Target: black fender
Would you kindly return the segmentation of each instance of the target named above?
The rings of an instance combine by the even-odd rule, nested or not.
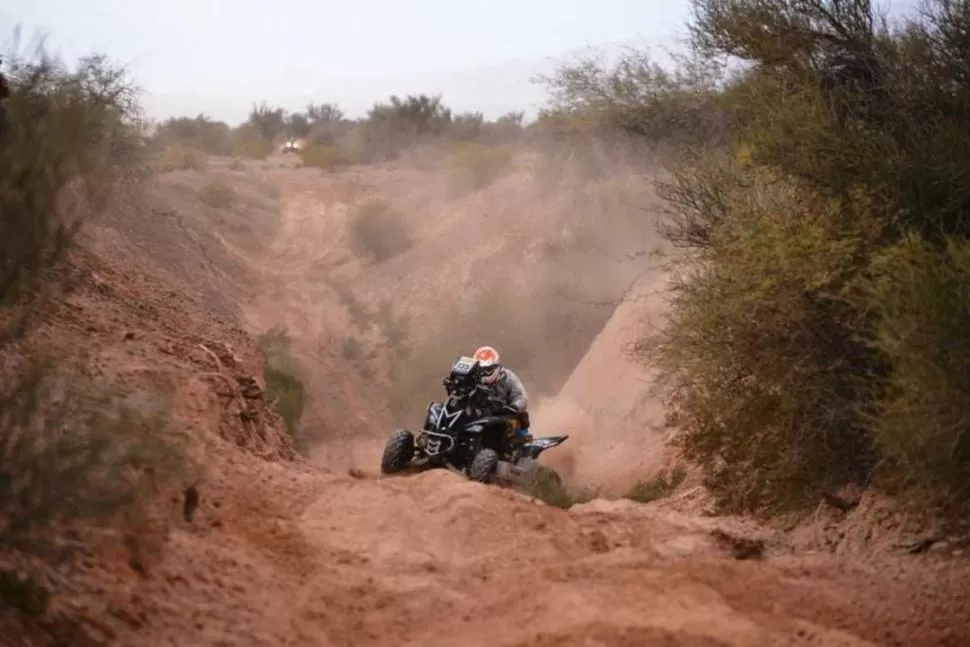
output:
[[[537,459],[540,454],[546,450],[559,445],[566,441],[570,435],[560,435],[558,436],[540,437],[532,440],[522,446],[519,450],[520,457],[533,459]]]

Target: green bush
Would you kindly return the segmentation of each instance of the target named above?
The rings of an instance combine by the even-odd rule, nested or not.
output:
[[[853,334],[854,310],[844,302],[850,291],[845,275],[867,243],[865,236],[845,225],[846,204],[816,199],[805,188],[761,174],[715,176],[725,212],[702,220],[718,224],[707,232],[705,247],[690,258],[690,265],[675,285],[670,320],[661,333],[643,347],[670,389],[670,407],[683,426],[677,441],[686,457],[704,466],[708,485],[726,507],[748,509],[763,506],[783,508],[808,502],[820,492],[864,476],[871,463],[868,435],[859,416],[860,373],[870,355]]]
[[[162,152],[155,163],[155,168],[158,173],[167,173],[175,171],[190,170],[204,170],[206,163],[206,155],[197,149],[189,148],[179,144],[169,144]]]
[[[233,157],[264,160],[274,151],[273,142],[263,137],[252,128],[244,126],[236,130],[233,136],[232,153]]]
[[[74,72],[41,56],[32,61],[16,59],[10,64],[9,94],[0,111],[0,355],[5,359],[0,378],[0,551],[40,552],[63,545],[53,535],[78,522],[109,524],[149,503],[139,496],[144,478],[150,474],[159,489],[184,473],[186,437],[174,435],[165,405],[151,409],[116,397],[84,377],[92,371],[75,369],[78,357],[41,360],[34,354],[26,358],[21,343],[40,321],[40,306],[72,287],[64,262],[85,220],[110,205],[117,188],[147,175],[137,90],[123,73],[98,56],[82,59]],[[0,602],[34,616],[43,614],[50,593],[33,580],[5,571],[0,572]]]
[[[872,344],[893,368],[870,419],[879,445],[890,462],[887,472],[903,487],[965,515],[970,496],[970,390],[966,372],[970,360],[970,241],[951,240],[935,245],[913,234],[880,252],[873,260],[870,277],[865,285],[866,302],[872,307],[876,323]]]
[[[306,402],[306,390],[300,365],[292,353],[292,342],[286,330],[278,327],[261,335],[257,341],[264,362],[264,377],[267,393],[274,408],[282,417],[289,433],[300,450],[305,449],[304,441],[299,424]]]
[[[632,50],[623,53],[610,65],[596,57],[585,58],[577,63],[562,65],[551,75],[540,75],[539,80],[545,84],[551,95],[551,105],[541,112],[535,125],[529,128],[536,134],[554,138],[581,157],[588,158],[588,135],[607,140],[611,148],[621,148],[625,138],[631,136],[655,149],[662,149],[670,158],[698,146],[707,148],[726,144],[730,139],[729,116],[718,91],[722,75],[722,65],[718,59],[701,55],[676,57],[677,65],[672,69],[663,69],[644,52]],[[621,132],[625,137],[618,139],[612,136]],[[576,141],[581,148],[568,145]]]
[[[328,171],[332,171],[344,163],[340,149],[335,146],[331,145],[308,143],[301,149],[299,154],[304,166],[309,166],[319,168]]]
[[[200,151],[205,154],[222,156],[229,155],[232,150],[232,132],[229,126],[222,122],[214,121],[202,114],[194,118],[185,117],[171,118],[160,124],[152,138],[155,146],[162,149],[172,145]]]
[[[453,152],[448,159],[448,164],[452,171],[459,186],[475,190],[485,188],[494,182],[508,167],[514,154],[514,149],[510,146],[488,146],[471,142],[462,142],[455,145]]]
[[[382,199],[372,198],[359,205],[352,215],[349,226],[351,250],[359,257],[373,259],[376,263],[390,259],[408,249],[412,243],[409,231],[400,214],[393,210],[389,202]]]
[[[149,411],[102,392],[78,377],[54,370],[51,365],[38,363],[7,387],[0,401],[0,431],[5,442],[0,455],[0,506],[4,511],[4,522],[0,528],[0,545],[35,550],[44,543],[45,529],[73,520],[111,520],[121,508],[134,504],[141,470],[148,468],[165,480],[182,475],[185,457],[180,446],[186,441],[173,433],[165,406]]]
[[[366,120],[361,124],[363,137],[366,143],[361,153],[364,157],[364,161],[380,161],[396,159],[403,150],[415,144],[422,139],[442,135],[452,122],[451,110],[444,105],[440,96],[421,95],[407,95],[404,99],[394,95],[387,102],[376,103],[369,112]]]
[[[662,370],[682,450],[703,467],[706,480],[721,504],[731,509],[770,510],[812,504],[820,494],[848,483],[868,483],[882,465],[877,483],[902,485],[904,493],[966,509],[967,450],[962,433],[966,396],[957,376],[965,361],[962,322],[966,321],[968,221],[963,217],[970,202],[970,113],[966,109],[970,87],[964,82],[967,51],[961,35],[970,27],[970,14],[945,1],[931,1],[920,17],[893,29],[883,26],[869,3],[828,0],[809,3],[695,0],[691,31],[696,56],[734,56],[746,63],[742,72],[718,81],[713,105],[728,116],[729,136],[678,155],[672,178],[660,186],[671,207],[663,233],[687,250],[666,329],[640,347]],[[628,94],[605,84],[594,84],[596,105],[626,114]],[[653,105],[653,96],[632,103]]]
[[[62,259],[85,218],[107,207],[120,183],[141,178],[144,167],[137,89],[124,74],[99,57],[84,58],[73,72],[42,57],[35,61],[9,60],[10,96],[4,101],[3,122],[0,126],[0,308],[33,295],[41,282],[51,278],[45,273]]]

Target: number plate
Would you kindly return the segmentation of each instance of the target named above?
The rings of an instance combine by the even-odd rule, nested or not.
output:
[[[471,371],[474,365],[475,360],[466,357],[462,357],[455,362],[451,371],[456,374],[465,375]]]

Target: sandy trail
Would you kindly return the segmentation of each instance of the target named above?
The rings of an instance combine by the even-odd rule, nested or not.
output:
[[[715,526],[750,535],[752,528],[690,517],[655,506],[599,501],[564,511],[538,504],[517,493],[472,483],[446,472],[377,480],[309,474],[299,477],[276,470],[262,479],[274,492],[274,513],[270,514],[253,487],[246,490],[252,501],[249,524],[224,545],[236,575],[229,584],[214,577],[213,588],[225,587],[219,596],[202,596],[207,606],[195,610],[207,632],[195,635],[196,644],[266,645],[511,645],[964,645],[940,619],[954,607],[912,607],[913,590],[906,577],[879,575],[870,568],[811,555],[795,555],[769,536],[769,555],[761,561],[737,561],[710,533]],[[194,558],[199,566],[214,556],[203,552]]]
[[[751,536],[758,528],[680,514],[657,504],[597,501],[563,511],[500,488],[471,483],[445,471],[391,479],[357,478],[320,471],[296,474],[274,465],[269,475],[253,476],[273,498],[261,504],[256,487],[240,495],[256,507],[240,514],[251,528],[238,543],[239,563],[251,571],[246,585],[231,600],[242,623],[223,623],[234,639],[200,633],[195,644],[432,646],[675,645],[963,645],[970,637],[962,598],[927,594],[923,585],[936,565],[927,558],[915,573],[891,559],[879,567],[816,554],[793,554],[781,538],[770,538],[764,558],[740,561],[710,532],[718,526]],[[325,283],[315,278],[335,253],[330,221],[339,207],[327,206],[303,189],[284,196],[284,224],[262,263],[265,294],[249,311],[257,329],[283,323],[304,340],[345,325],[324,305],[333,300]],[[337,403],[341,388],[335,384],[331,404],[351,416],[365,415],[353,400]],[[325,447],[334,465],[349,454]],[[226,608],[211,611],[225,620]]]

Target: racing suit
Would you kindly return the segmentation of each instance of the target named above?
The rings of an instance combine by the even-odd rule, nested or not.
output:
[[[519,424],[513,436],[513,442],[526,442],[532,438],[529,431],[530,423],[528,408],[528,398],[526,390],[520,378],[508,368],[502,367],[494,383],[489,386],[489,396],[499,400],[515,410],[519,414],[516,417]]]

